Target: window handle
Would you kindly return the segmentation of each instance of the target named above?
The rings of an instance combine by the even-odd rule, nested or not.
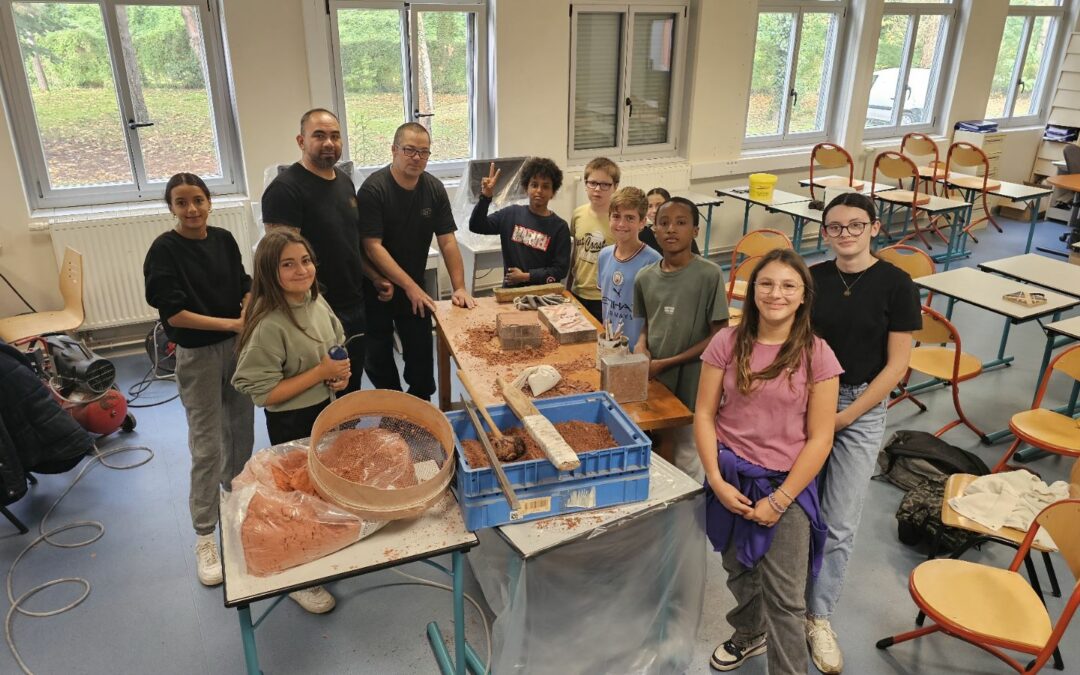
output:
[[[128,124],[128,128],[132,130],[139,128],[149,127],[154,126],[154,122],[151,121],[147,122],[137,122],[133,119],[129,119]]]
[[[435,113],[421,113],[417,108],[414,112],[414,118],[420,118],[431,117],[435,116]]]
[[[632,117],[633,111],[633,105],[631,97],[625,97],[625,105],[629,108],[628,117]]]
[[[1018,81],[1018,85],[1020,93],[1024,93],[1026,89],[1026,82],[1022,79]]]
[[[797,105],[798,95],[797,91],[793,87],[789,92],[789,96],[793,99],[792,104],[793,107]]]

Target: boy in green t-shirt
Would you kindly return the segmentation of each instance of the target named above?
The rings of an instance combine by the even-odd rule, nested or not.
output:
[[[700,357],[714,334],[729,322],[723,274],[719,266],[692,252],[691,245],[698,233],[699,213],[694,204],[685,198],[676,197],[661,206],[656,215],[655,233],[663,254],[663,259],[642,269],[635,278],[634,295],[634,316],[644,318],[644,325],[634,350],[650,357],[649,375],[663,382],[692,412],[695,407],[701,364]],[[675,465],[693,477],[703,479],[704,475],[693,440],[692,424],[675,431]]]
[[[600,250],[614,243],[609,224],[609,209],[612,197],[619,184],[620,169],[611,159],[600,157],[588,162],[584,172],[585,187],[589,202],[575,209],[570,224],[570,230],[573,241],[573,248],[568,287],[577,299],[598,321],[602,321],[602,302],[598,282],[597,263]]]

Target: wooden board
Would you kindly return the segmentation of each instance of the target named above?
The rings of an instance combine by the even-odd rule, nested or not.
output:
[[[559,294],[565,289],[565,285],[561,283],[551,283],[509,288],[505,288],[499,287],[492,290],[498,303],[510,303],[516,298],[525,295],[536,295]]]
[[[595,368],[596,343],[562,345],[542,359],[535,358],[507,364],[492,364],[463,349],[469,340],[469,329],[489,326],[497,349],[497,338],[494,334],[495,318],[497,314],[507,310],[490,297],[476,298],[476,308],[469,310],[454,306],[450,300],[437,302],[435,316],[441,355],[445,347],[459,368],[466,370],[477,387],[477,402],[484,405],[495,405],[505,403],[495,384],[499,375],[512,379],[525,367],[542,363],[557,367],[565,381],[581,386],[583,391],[600,391],[600,372]],[[653,430],[684,426],[692,422],[692,412],[658,380],[649,380],[649,397],[646,401],[622,404],[624,410],[642,430]],[[444,396],[442,389],[450,390],[450,373],[443,374],[440,361],[440,397]],[[439,400],[445,409],[449,407],[449,394]],[[599,322],[587,315],[594,326],[599,327]],[[564,295],[576,303],[567,290]]]

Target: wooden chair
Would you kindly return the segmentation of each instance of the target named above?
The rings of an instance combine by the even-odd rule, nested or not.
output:
[[[974,242],[978,244],[978,240],[969,230],[986,220],[1000,232],[1004,231],[994,218],[987,200],[987,191],[1000,188],[1001,182],[989,179],[988,174],[990,170],[989,161],[984,152],[978,147],[966,142],[957,142],[951,145],[947,155],[945,171],[948,185],[968,190],[976,190],[980,193],[984,215],[977,220],[973,220],[966,225],[963,232],[971,237]],[[964,175],[953,171],[956,167],[982,169],[982,175]]]
[[[911,159],[897,152],[887,151],[878,154],[875,159],[872,177],[872,198],[894,205],[901,206],[908,210],[913,229],[912,233],[902,237],[897,243],[902,244],[914,237],[918,237],[929,250],[932,246],[926,237],[923,229],[919,224],[919,216],[921,212],[918,207],[927,204],[930,200],[930,196],[920,191],[920,178],[919,169]],[[899,185],[899,189],[877,192],[878,179],[879,173],[884,178],[889,179]],[[941,233],[934,221],[930,220],[927,226],[944,242],[948,243],[948,238]],[[904,189],[904,185],[910,185],[912,190]]]
[[[903,137],[900,148],[900,153],[916,161],[920,182],[924,185],[923,190],[937,196],[937,181],[945,176],[945,163],[940,160],[937,143],[927,135],[916,132],[910,132]],[[917,158],[932,157],[927,164],[918,164]]]
[[[746,297],[746,281],[749,275],[740,280],[736,279],[734,273],[743,258],[763,256],[770,251],[781,248],[793,249],[791,240],[781,231],[770,229],[759,229],[748,233],[741,238],[733,250],[729,269],[732,277],[729,283],[728,300],[734,299],[741,300]]]
[[[1080,603],[1080,537],[1075,536],[1080,529],[1080,499],[1067,499],[1052,504],[1039,513],[1007,570],[961,560],[941,559],[924,562],[913,570],[909,579],[909,590],[916,605],[933,621],[933,625],[882,639],[876,643],[877,648],[886,649],[896,644],[940,632],[973,644],[1000,659],[1019,673],[1037,673],[1052,657],[1058,670],[1064,669],[1057,647]],[[1064,608],[1056,622],[1052,621],[1039,595],[1017,571],[1025,559],[1040,528],[1045,528],[1054,540],[1077,581]],[[1005,653],[1003,648],[1036,656],[1025,665]]]
[[[743,310],[732,306],[733,300],[745,301],[748,281],[763,256],[758,255],[743,259],[731,272],[726,295],[729,312],[729,326],[737,326],[741,321]],[[741,289],[737,293],[736,286]]]
[[[50,333],[59,333],[73,330],[81,326],[84,320],[83,291],[83,261],[80,253],[69,247],[65,251],[64,258],[60,269],[59,288],[65,305],[62,310],[37,312],[0,319],[0,338],[10,343],[29,337]]]
[[[1041,407],[1053,371],[1058,371],[1076,380],[1080,380],[1080,345],[1075,345],[1057,355],[1048,365],[1042,376],[1039,388],[1031,408],[1013,415],[1010,419],[1009,428],[1016,439],[994,467],[993,472],[1005,471],[1009,460],[1023,442],[1032,446],[1048,452],[1080,458],[1080,422],[1072,417]]]
[[[898,386],[901,394],[888,403],[889,408],[906,399],[910,400],[924,412],[927,407],[906,389],[911,374],[918,372],[948,383],[952,391],[953,404],[958,416],[933,434],[939,437],[959,424],[967,425],[984,442],[988,442],[986,435],[968,419],[961,406],[959,396],[959,383],[974,378],[982,372],[982,365],[978,358],[962,351],[961,338],[955,326],[943,315],[928,306],[922,306],[923,327],[912,334],[916,344],[912,351],[907,374]]]
[[[879,249],[875,255],[880,259],[887,261],[905,272],[913,279],[931,275],[936,273],[936,265],[932,258],[925,252],[915,247],[899,244]],[[929,292],[925,299],[928,306],[932,303],[933,293]]]
[[[862,190],[864,186],[864,181],[854,179],[854,163],[850,154],[842,147],[832,143],[824,142],[816,145],[812,148],[810,162],[810,192],[812,200],[817,200],[814,187],[850,187],[855,190]],[[821,178],[815,178],[815,165],[828,170],[846,169],[847,179],[842,176],[832,176]]]

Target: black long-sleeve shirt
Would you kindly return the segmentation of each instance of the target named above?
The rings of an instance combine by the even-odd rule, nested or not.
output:
[[[488,216],[491,199],[481,196],[471,215],[469,223],[470,231],[480,234],[499,234],[501,243],[504,270],[515,267],[530,274],[529,281],[521,285],[557,282],[565,278],[569,269],[571,254],[571,239],[568,223],[553,213],[544,217],[538,216],[522,205],[510,205]]]
[[[226,230],[209,225],[206,238],[198,240],[188,239],[171,230],[157,237],[152,244],[144,260],[145,293],[148,304],[157,309],[166,333],[171,340],[184,347],[191,348],[215,344],[231,337],[235,333],[175,327],[168,324],[168,318],[184,310],[207,316],[222,318],[236,318],[240,317],[242,297],[250,291],[251,279],[244,269],[238,245],[232,235]]]

